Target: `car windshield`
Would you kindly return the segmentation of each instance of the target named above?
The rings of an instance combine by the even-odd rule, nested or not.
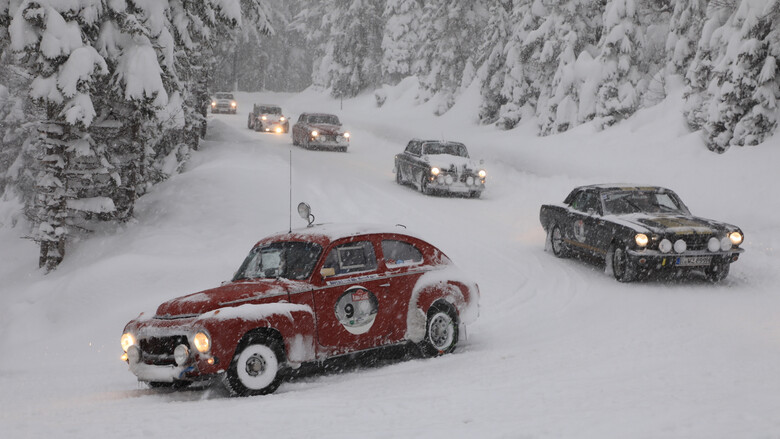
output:
[[[228,93],[217,93],[216,96],[217,99],[233,99],[233,95]]]
[[[264,245],[254,248],[244,261],[232,280],[264,278],[283,278],[297,280],[308,279],[322,251],[321,246],[314,243],[289,241],[291,242],[277,242]]]
[[[280,107],[270,107],[262,106],[264,107],[260,107],[259,112],[265,114],[271,114],[278,115],[282,113]]]
[[[458,143],[442,143],[436,142],[434,143],[428,143],[424,144],[423,150],[423,154],[429,155],[440,154],[444,154],[456,156],[464,157],[468,158],[468,154],[465,145]]]
[[[620,191],[603,194],[602,197],[606,214],[614,214],[618,215],[642,212],[649,213],[679,213],[686,214],[687,210],[676,196],[670,192],[650,191]]]
[[[323,124],[340,125],[338,117],[334,115],[310,115],[308,118],[308,122],[314,124]]]

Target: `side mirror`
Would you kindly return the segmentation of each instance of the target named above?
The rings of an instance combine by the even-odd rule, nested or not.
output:
[[[308,222],[308,228],[313,224],[315,217],[311,213],[311,209],[309,205],[304,202],[299,203],[297,210],[300,216]]]

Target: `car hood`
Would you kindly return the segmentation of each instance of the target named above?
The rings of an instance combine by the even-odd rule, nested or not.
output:
[[[156,316],[166,318],[198,315],[227,306],[234,306],[255,301],[262,301],[279,296],[279,300],[286,299],[289,292],[305,290],[306,282],[292,281],[284,279],[256,279],[254,280],[243,280],[229,283],[219,287],[184,296],[165,302],[159,306],[156,312]]]
[[[638,231],[660,234],[711,234],[724,233],[730,229],[737,229],[735,226],[728,224],[708,219],[698,217],[679,214],[658,214],[639,213],[617,216],[615,216],[615,222],[624,224]]]
[[[431,166],[435,166],[445,171],[450,170],[453,166],[458,170],[463,170],[464,168],[475,171],[479,168],[477,166],[470,158],[445,154],[425,155],[426,160]]]
[[[321,133],[321,134],[334,135],[339,133],[341,129],[341,125],[325,124],[311,124],[309,128],[315,129]]]

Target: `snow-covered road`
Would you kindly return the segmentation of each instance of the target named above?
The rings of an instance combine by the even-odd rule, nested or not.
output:
[[[253,437],[600,438],[744,438],[780,436],[780,254],[780,204],[770,194],[780,193],[780,179],[773,173],[780,154],[780,138],[753,150],[731,151],[721,157],[703,150],[694,135],[684,135],[674,106],[648,109],[613,129],[599,134],[586,125],[563,135],[537,139],[526,126],[509,132],[471,125],[468,110],[456,107],[442,118],[433,118],[425,106],[414,107],[402,89],[379,111],[369,95],[340,104],[310,91],[297,95],[239,94],[239,115],[212,115],[208,140],[193,156],[185,172],[156,187],[138,202],[135,222],[75,244],[61,268],[47,276],[33,270],[37,253],[20,228],[0,227],[0,284],[0,437]],[[439,247],[481,285],[481,317],[469,330],[469,337],[454,354],[434,359],[414,359],[331,374],[315,374],[284,383],[274,396],[233,399],[217,389],[157,393],[139,385],[120,360],[119,336],[127,320],[169,298],[213,286],[232,275],[256,239],[289,227],[289,163],[292,150],[292,202],[308,201],[318,222],[401,223]],[[575,184],[624,181],[664,185],[676,190],[695,213],[740,225],[746,234],[745,253],[721,285],[695,280],[619,284],[596,266],[574,260],[559,260],[544,250],[544,233],[537,218],[541,203],[560,201]],[[481,199],[430,197],[394,183],[393,158],[412,136],[463,140],[488,169],[488,189]],[[246,130],[246,111],[253,102],[279,103],[294,120],[301,111],[332,111],[339,114],[354,138],[348,153],[308,151],[290,145],[290,138]],[[0,211],[0,222],[10,224],[9,202]],[[294,215],[293,228],[305,225]]]

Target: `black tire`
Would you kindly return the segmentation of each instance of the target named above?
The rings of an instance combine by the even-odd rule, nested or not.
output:
[[[420,190],[423,194],[428,195],[432,195],[433,191],[428,184],[428,180],[426,177],[425,173],[423,172],[421,176]]]
[[[469,197],[472,198],[476,199],[480,198],[481,194],[481,192],[479,191],[472,191],[469,193]]]
[[[397,184],[402,185],[403,183],[401,172],[399,168],[397,166],[395,169],[395,179]]]
[[[612,256],[612,269],[615,279],[620,282],[631,282],[635,280],[637,276],[637,271],[635,266],[631,262],[627,254],[627,247],[620,245],[613,245],[610,253]]]
[[[226,375],[226,384],[231,393],[237,396],[253,396],[273,393],[281,383],[281,372],[284,361],[283,348],[277,340],[263,335],[253,335],[246,338],[239,343]]]
[[[548,228],[548,237],[552,251],[555,256],[559,258],[568,258],[570,253],[567,245],[564,241],[563,233],[560,228],[557,224],[553,224],[552,226]]]
[[[254,129],[254,127],[252,121],[252,115],[251,112],[248,116],[247,123],[247,128],[250,129]]]
[[[705,268],[705,275],[708,281],[715,283],[717,283],[723,280],[728,276],[730,269],[730,263],[723,263],[712,266]]]
[[[425,356],[439,356],[450,353],[455,350],[459,337],[459,332],[458,319],[457,315],[450,306],[440,303],[435,303],[428,311],[427,316],[425,337],[421,343],[420,349]]]

